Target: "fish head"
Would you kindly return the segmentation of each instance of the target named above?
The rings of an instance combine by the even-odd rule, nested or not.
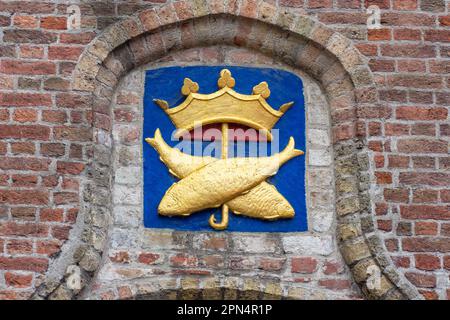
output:
[[[158,214],[165,216],[185,216],[190,214],[186,212],[185,211],[186,207],[173,193],[167,192],[162,199],[158,207]]]
[[[295,210],[287,200],[283,201],[278,202],[275,208],[276,213],[278,214],[279,218],[293,218],[295,214]]]

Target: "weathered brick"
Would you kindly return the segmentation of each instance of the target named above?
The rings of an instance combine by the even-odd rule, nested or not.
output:
[[[48,260],[43,258],[25,257],[0,257],[0,269],[7,270],[18,270],[33,271],[42,273],[46,271],[48,267]]]
[[[431,237],[423,237],[419,238],[413,237],[409,237],[411,238],[406,238],[402,239],[402,244],[403,250],[411,252],[441,252],[443,253],[450,252],[450,243],[447,238]]]
[[[24,275],[25,274],[18,274],[9,272],[5,272],[5,282],[7,286],[17,288],[25,288],[30,287],[31,284],[33,279],[33,275],[32,274],[28,274]]]

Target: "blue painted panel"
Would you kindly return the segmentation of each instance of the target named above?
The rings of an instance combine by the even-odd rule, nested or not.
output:
[[[194,66],[192,67],[170,67],[147,71],[145,81],[143,137],[153,137],[156,128],[160,128],[165,141],[172,146],[176,145],[179,141],[171,141],[171,134],[175,128],[167,115],[159,107],[154,104],[153,99],[162,99],[167,101],[170,107],[176,106],[185,99],[180,92],[185,76],[198,83],[200,87],[199,93],[207,94],[217,91],[217,81],[220,71],[224,68],[229,69],[236,81],[235,90],[240,93],[251,94],[253,86],[262,81],[267,81],[272,94],[267,101],[272,107],[277,108],[288,101],[294,101],[294,105],[277,123],[273,129],[279,129],[280,150],[285,147],[291,135],[295,138],[297,148],[305,151],[305,111],[301,78],[287,71],[268,68],[256,68],[221,66]],[[163,228],[181,230],[212,230],[208,223],[209,216],[213,213],[220,221],[220,209],[212,209],[195,213],[188,217],[164,217],[157,214],[157,207],[165,192],[177,179],[169,174],[167,167],[160,161],[157,152],[143,140],[144,186],[144,226],[150,228]],[[256,232],[295,232],[307,230],[307,220],[305,186],[305,155],[289,160],[269,182],[275,185],[280,193],[291,203],[295,210],[295,217],[291,219],[285,219],[273,221],[265,221],[234,215],[230,210],[230,222],[227,231]],[[246,142],[247,150],[251,143]]]

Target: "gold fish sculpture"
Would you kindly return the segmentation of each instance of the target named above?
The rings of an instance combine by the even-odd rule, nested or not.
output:
[[[289,202],[279,193],[275,187],[264,180],[275,174],[280,166],[292,158],[304,154],[301,150],[294,149],[294,141],[291,137],[286,148],[280,153],[270,157],[252,158],[241,158],[219,159],[211,157],[198,157],[185,154],[175,148],[171,148],[163,139],[158,128],[153,138],[145,138],[146,142],[153,146],[160,156],[160,160],[165,163],[171,173],[181,180],[170,187],[163,198],[158,208],[158,214],[169,216],[181,215],[186,216],[194,212],[209,208],[215,208],[225,203],[234,213],[262,219],[270,220],[278,218],[292,218],[295,213]]]

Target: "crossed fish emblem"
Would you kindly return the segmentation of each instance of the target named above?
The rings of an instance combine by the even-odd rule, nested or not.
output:
[[[210,226],[217,230],[224,230],[228,227],[230,210],[235,214],[266,220],[274,220],[282,218],[294,218],[295,210],[285,197],[277,190],[275,186],[266,181],[270,177],[275,175],[281,166],[291,159],[304,154],[302,150],[295,149],[294,137],[290,137],[288,144],[281,152],[268,157],[227,157],[228,141],[228,125],[223,122],[222,127],[222,158],[194,156],[182,152],[178,149],[170,147],[164,140],[159,129],[155,130],[154,137],[144,139],[159,153],[159,158],[167,167],[170,173],[179,179],[165,193],[158,206],[158,214],[165,216],[189,216],[194,213],[210,208],[222,207],[222,219],[218,223],[213,214],[209,219]],[[186,84],[193,85],[191,79],[185,79],[184,94],[189,96],[193,93],[185,90]],[[165,111],[167,105],[165,101],[157,100],[158,105],[164,105]],[[220,76],[232,76],[222,71]],[[232,91],[225,83],[224,90]]]

